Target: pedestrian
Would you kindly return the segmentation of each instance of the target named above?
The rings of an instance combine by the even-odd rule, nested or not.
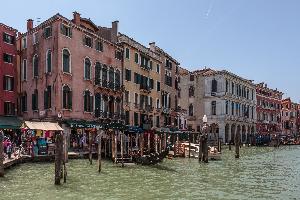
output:
[[[7,146],[7,154],[9,159],[11,159],[12,149],[12,145],[10,141]]]

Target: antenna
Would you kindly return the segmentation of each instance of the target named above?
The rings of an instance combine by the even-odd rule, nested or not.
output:
[[[41,18],[39,17],[35,19],[37,20],[36,21],[37,25],[39,25],[41,21]]]

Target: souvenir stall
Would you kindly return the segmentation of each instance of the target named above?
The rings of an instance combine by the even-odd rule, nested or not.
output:
[[[22,133],[22,143],[24,144],[24,148],[26,148],[28,155],[34,156],[43,155],[54,155],[55,145],[55,133],[58,131],[63,131],[63,129],[57,124],[59,123],[47,122],[39,122],[25,121],[23,124],[21,129]]]

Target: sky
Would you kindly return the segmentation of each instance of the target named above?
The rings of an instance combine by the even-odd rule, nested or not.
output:
[[[0,21],[23,32],[26,30],[26,20],[32,18],[36,24],[45,20],[57,13],[71,19],[73,10],[81,13],[82,17],[89,18],[96,24],[102,26],[111,26],[112,21],[119,20],[119,31],[133,38],[146,46],[153,41],[180,62],[182,67],[192,70],[201,69],[205,67],[228,70],[244,78],[252,80],[256,83],[265,82],[271,88],[280,90],[285,93],[284,97],[291,97],[294,102],[300,102],[300,83],[299,79],[300,71],[300,0],[294,0],[183,0],[80,0],[22,0],[11,3],[5,2],[5,6],[1,6]]]

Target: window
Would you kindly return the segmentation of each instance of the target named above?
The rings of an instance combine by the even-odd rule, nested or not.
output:
[[[3,89],[6,91],[13,91],[14,89],[14,78],[10,76],[4,76],[3,81]]]
[[[107,67],[105,64],[102,69],[102,87],[107,87],[107,75],[108,73],[107,70],[108,72]]]
[[[157,91],[160,91],[160,83],[161,82],[157,81]]]
[[[3,41],[6,43],[10,44],[14,44],[15,42],[15,37],[6,33],[3,33]]]
[[[168,59],[166,59],[166,68],[167,68],[171,70],[172,70],[172,62]]]
[[[229,107],[229,103],[230,102],[226,101],[226,107],[225,105],[226,113],[227,115],[228,113]]]
[[[156,99],[156,108],[159,109],[160,107],[160,100],[158,99]]]
[[[192,74],[190,74],[190,81],[194,81],[194,75]]]
[[[4,102],[4,115],[15,115],[15,104],[11,102]]]
[[[38,56],[36,55],[34,55],[33,60],[33,77],[36,78],[37,78],[39,74],[38,72],[38,68],[39,62],[38,64],[39,60],[38,62]]]
[[[3,61],[7,63],[13,63],[13,55],[8,54],[4,53],[3,56]]]
[[[115,90],[119,90],[121,85],[121,80],[119,79],[121,79],[120,75],[121,77],[120,72],[119,70],[116,70],[115,75],[115,82],[114,80],[115,84]]]
[[[228,88],[229,84],[228,80],[226,80],[226,92],[228,92]]]
[[[43,34],[44,38],[48,38],[52,36],[52,27],[50,26],[46,27],[45,26]]]
[[[110,89],[114,89],[114,68],[110,67],[109,70],[109,85],[108,85]]]
[[[231,105],[232,106],[231,111],[232,111],[231,114],[234,115],[234,102],[232,102]]]
[[[119,60],[122,60],[122,52],[117,50],[115,52],[115,58]]]
[[[28,48],[27,47],[27,39],[28,38],[24,37],[22,39],[22,49]]]
[[[95,85],[100,85],[101,81],[101,72],[102,68],[101,70],[101,64],[98,62],[96,62],[95,67]]]
[[[50,73],[52,69],[52,54],[51,50],[48,50],[46,56],[46,73]]]
[[[194,88],[195,87],[191,86],[189,88],[189,97],[194,97]]]
[[[84,80],[90,80],[91,78],[91,62],[89,58],[85,58],[84,63]]]
[[[97,51],[99,51],[103,52],[103,45],[102,41],[98,41],[100,40],[96,41],[96,43],[95,47]]]
[[[126,59],[130,59],[130,52],[129,48],[125,48],[125,57]]]
[[[213,79],[212,82],[212,88],[211,92],[213,93],[217,93],[217,83],[218,85],[217,80]]]
[[[135,72],[134,73],[134,83],[139,84],[141,83],[141,75]]]
[[[33,44],[37,44],[38,42],[38,33],[36,32],[37,33],[33,33]]]
[[[134,125],[137,126],[139,125],[138,118],[139,120],[138,113],[134,112]]]
[[[72,92],[70,88],[68,87],[70,86],[64,85],[63,88],[63,109],[72,109]]]
[[[158,116],[156,116],[156,127],[160,127],[160,117]]]
[[[72,36],[72,31],[70,27],[63,24],[61,24],[61,33],[66,36],[71,38]]]
[[[70,53],[67,49],[63,49],[62,56],[63,63],[62,61],[63,68],[63,72],[70,73],[71,73],[71,64]]]
[[[127,81],[131,81],[131,70],[127,69],[125,69],[125,80]]]
[[[135,53],[135,63],[139,64],[137,63],[139,63],[139,57],[138,53]]]
[[[32,95],[32,109],[33,111],[37,111],[38,109],[38,91],[39,90],[35,89],[33,94]]]
[[[125,123],[126,125],[130,125],[130,113],[131,112],[127,111],[125,113]]]
[[[27,96],[26,91],[21,97],[21,110],[22,112],[26,112],[27,110]]]
[[[92,112],[93,110],[93,97],[91,93],[89,92],[91,91],[86,90],[84,93],[84,111],[87,112]]]
[[[22,79],[23,81],[27,80],[27,61],[28,60],[24,59],[22,65],[22,72],[21,70],[22,75]]]
[[[156,67],[156,72],[159,73],[160,73],[160,65],[158,63]]]
[[[83,37],[83,43],[84,45],[92,48],[93,44],[93,42],[92,38],[86,35]]]
[[[150,61],[150,70],[152,70],[152,67],[153,63],[154,62]]]
[[[125,100],[124,98],[125,103],[129,103],[129,91],[125,91]]]
[[[50,109],[51,107],[51,86],[47,86],[47,87],[44,92],[44,109]]]
[[[193,105],[191,103],[189,106],[189,116],[193,116]]]
[[[216,101],[212,101],[211,105],[212,111],[212,115],[216,115]]]

